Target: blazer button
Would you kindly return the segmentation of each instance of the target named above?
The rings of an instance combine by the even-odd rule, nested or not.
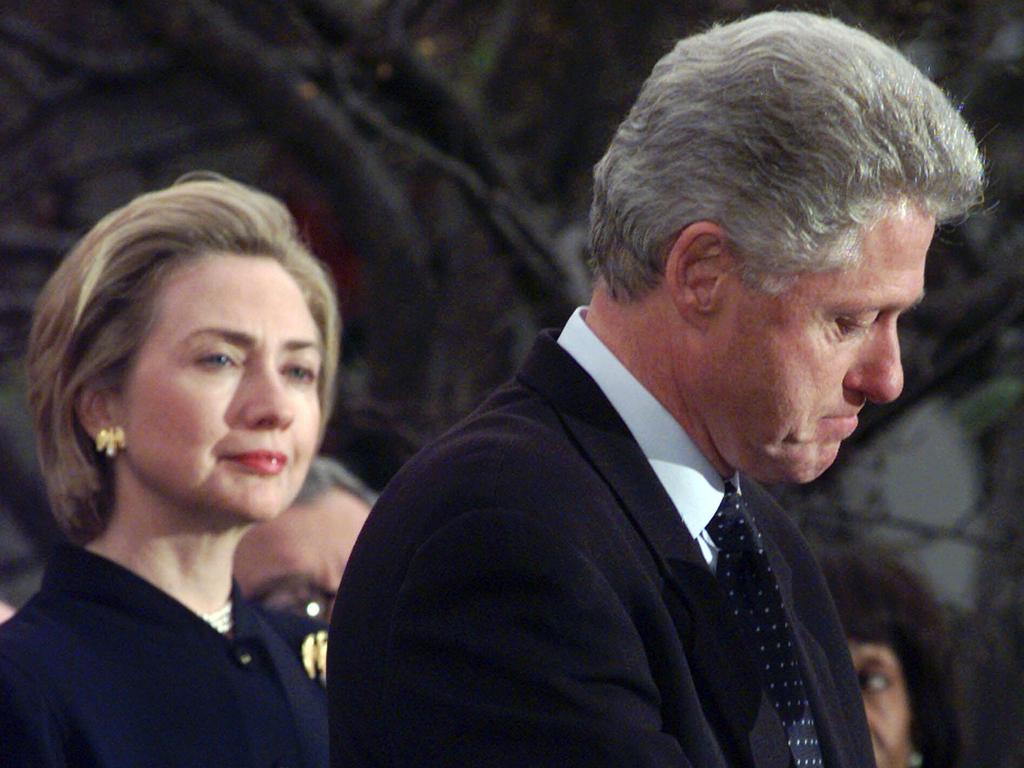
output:
[[[250,666],[253,660],[253,656],[250,650],[242,645],[234,649],[235,658],[240,667],[246,667]]]

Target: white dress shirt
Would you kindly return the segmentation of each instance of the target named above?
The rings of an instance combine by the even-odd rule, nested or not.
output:
[[[680,515],[688,531],[697,542],[705,559],[713,571],[717,560],[717,549],[705,528],[717,510],[724,496],[724,482],[692,440],[662,404],[644,387],[591,330],[585,321],[587,307],[580,307],[574,312],[558,338],[558,343],[594,380],[631,432]]]

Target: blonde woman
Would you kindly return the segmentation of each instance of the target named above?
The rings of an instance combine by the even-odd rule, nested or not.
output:
[[[0,630],[0,764],[7,766],[323,766],[327,759],[326,710],[322,686],[323,638],[316,623],[258,609],[242,600],[230,577],[235,546],[250,525],[276,517],[296,496],[318,447],[329,412],[338,357],[339,323],[335,294],[324,271],[297,238],[293,220],[278,200],[220,176],[189,176],[168,189],[141,196],[104,218],[79,242],[43,289],[35,311],[28,351],[30,399],[52,510],[72,543],[58,549],[48,566],[41,591]]]

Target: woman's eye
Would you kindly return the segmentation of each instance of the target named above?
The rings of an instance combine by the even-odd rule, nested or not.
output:
[[[879,672],[863,672],[858,675],[859,679],[860,687],[863,692],[878,692],[883,691],[889,688],[891,683],[887,676]]]
[[[291,366],[286,369],[288,377],[301,383],[314,383],[317,379],[317,371],[312,368],[304,366]]]
[[[224,353],[214,353],[201,358],[200,362],[204,365],[215,368],[230,366],[233,362],[231,357]]]

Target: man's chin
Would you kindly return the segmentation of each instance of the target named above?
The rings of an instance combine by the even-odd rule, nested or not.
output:
[[[777,452],[772,452],[764,466],[753,471],[744,469],[744,472],[760,482],[768,484],[781,483],[790,483],[805,484],[817,479],[835,462],[840,445],[838,441],[833,443],[812,446],[806,445],[801,446],[785,445]]]
[[[814,458],[797,466],[790,482],[801,483],[808,483],[818,478],[833,465],[837,457],[841,442],[837,441],[826,446],[822,446],[817,450]]]

